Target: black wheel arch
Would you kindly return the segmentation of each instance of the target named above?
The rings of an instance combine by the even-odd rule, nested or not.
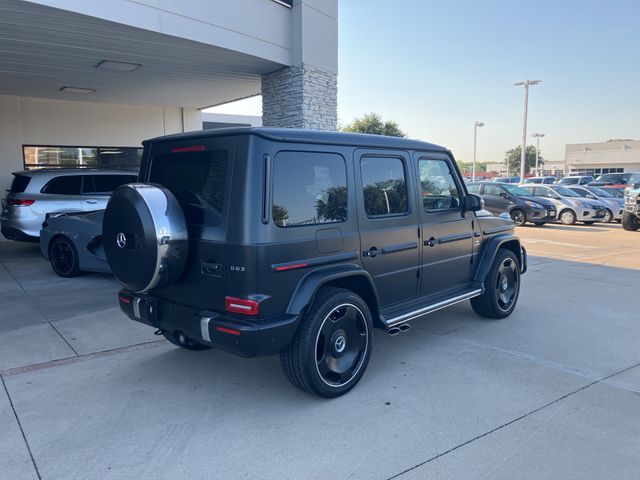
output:
[[[491,269],[499,249],[504,248],[511,250],[516,256],[519,262],[522,275],[527,269],[527,261],[526,250],[521,244],[520,239],[515,235],[506,233],[494,236],[485,241],[485,244],[482,250],[474,278],[474,281],[483,282]]]
[[[330,286],[352,291],[361,297],[369,307],[373,318],[374,326],[381,326],[379,318],[379,298],[370,274],[359,266],[354,264],[344,264],[316,269],[306,274],[299,282],[293,294],[287,309],[287,314],[298,315],[304,312],[309,308],[318,292],[321,288]]]

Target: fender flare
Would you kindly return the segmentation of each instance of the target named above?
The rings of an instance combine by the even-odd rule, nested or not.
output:
[[[486,240],[486,244],[483,248],[475,275],[474,280],[478,282],[484,282],[494,262],[498,250],[502,247],[506,247],[513,251],[517,257],[520,264],[521,273],[525,273],[527,269],[527,258],[526,249],[522,246],[519,238],[513,234],[505,233],[496,235]]]
[[[305,308],[313,299],[319,289],[324,285],[332,281],[339,279],[358,276],[364,278],[368,284],[375,299],[376,305],[379,305],[379,298],[370,274],[359,266],[355,264],[343,264],[316,269],[306,274],[299,282],[295,289],[286,311],[287,314],[298,315],[303,312]]]

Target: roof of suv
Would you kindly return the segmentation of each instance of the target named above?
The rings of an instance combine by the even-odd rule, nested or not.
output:
[[[99,175],[108,174],[137,175],[138,171],[126,170],[116,170],[76,168],[74,169],[47,169],[25,170],[13,172],[12,174],[33,177],[38,177],[42,176],[51,178],[59,176],[96,174]]]
[[[233,127],[174,134],[150,139],[143,141],[143,146],[151,143],[184,141],[202,139],[233,135],[256,135],[270,140],[307,143],[337,144],[342,145],[391,148],[449,152],[447,148],[426,142],[398,137],[357,133],[352,133],[303,129],[252,127]]]

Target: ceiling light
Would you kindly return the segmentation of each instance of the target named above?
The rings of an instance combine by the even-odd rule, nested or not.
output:
[[[96,68],[100,68],[115,71],[130,72],[142,66],[141,64],[132,63],[115,61],[103,60],[96,65]]]
[[[95,92],[95,89],[93,89],[74,87],[65,86],[61,88],[60,87],[60,91],[69,93],[86,94]]]

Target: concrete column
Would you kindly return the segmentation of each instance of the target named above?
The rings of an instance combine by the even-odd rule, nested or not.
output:
[[[337,51],[338,45],[337,20],[337,0],[295,0],[291,11],[292,29],[292,38],[291,65],[282,69],[262,76],[263,126],[328,130],[335,130],[337,125]]]

